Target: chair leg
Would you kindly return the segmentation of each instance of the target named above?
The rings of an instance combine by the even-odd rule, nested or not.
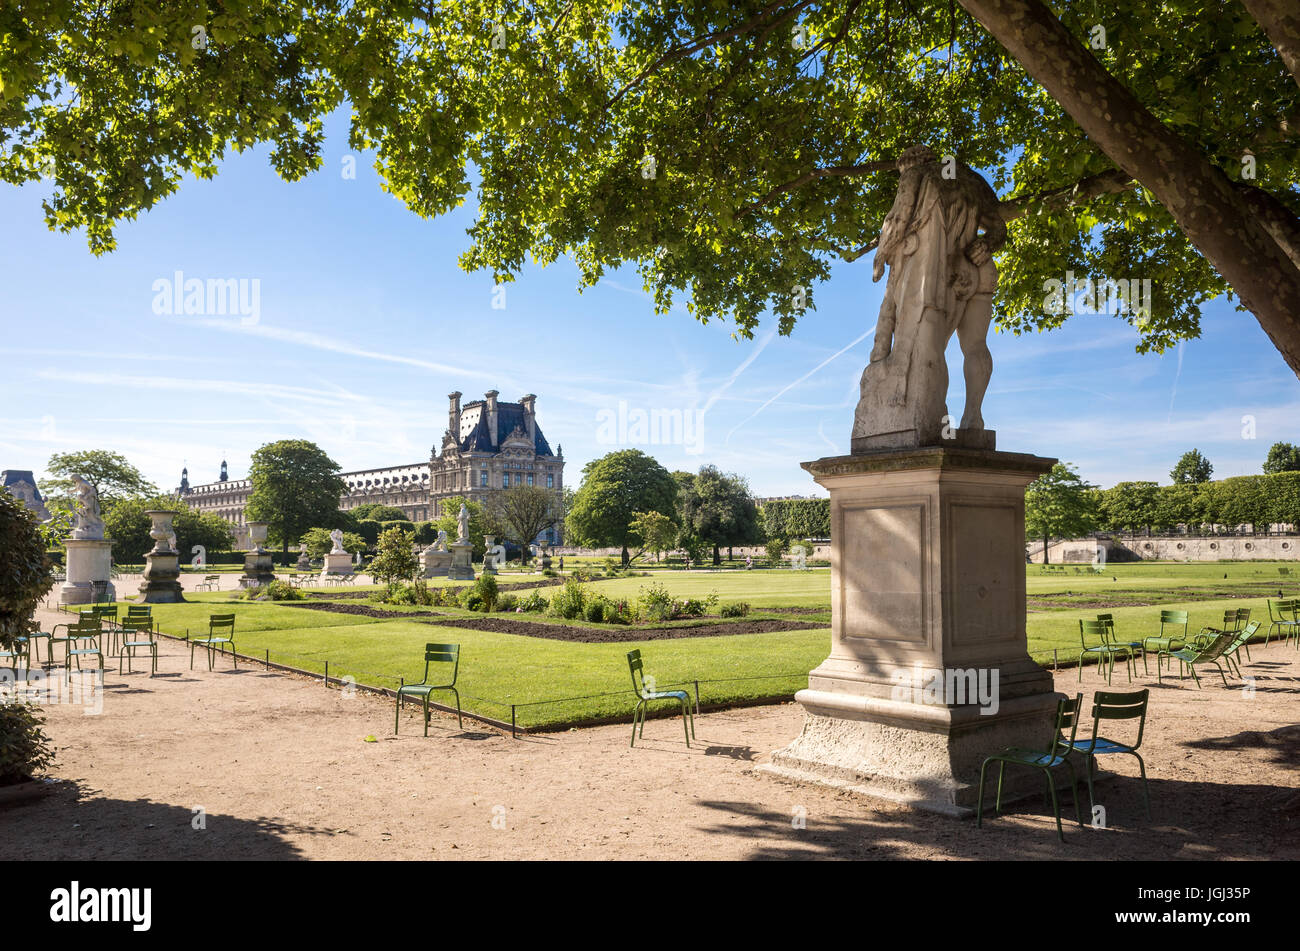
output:
[[[632,736],[629,746],[634,747],[637,734],[637,728],[641,710],[644,701],[638,701],[638,703],[634,709],[634,717],[632,727]]]
[[[424,735],[427,739],[430,718],[429,703],[429,693],[425,693],[423,705],[424,725]]]
[[[1045,775],[1048,788],[1049,798],[1052,807],[1060,841],[1064,843],[1063,831],[1060,819],[1059,806],[1055,791],[1055,785],[1053,781],[1050,769],[1044,767],[1043,771]]]
[[[1077,777],[1071,761],[1067,758],[1065,761],[1071,778],[1072,796],[1076,812],[1076,819],[1082,828],[1084,825],[1079,806],[1079,797],[1077,783]]]
[[[1146,814],[1148,821],[1152,819],[1150,806],[1148,786],[1144,762],[1141,756],[1135,750],[1131,753],[1138,760],[1141,774],[1143,795]]]
[[[981,765],[980,778],[978,787],[977,810],[977,828],[982,827],[982,816],[984,797],[986,771],[989,761],[987,758]]]
[[[1001,807],[1001,795],[1003,784],[1003,780],[1005,768],[1005,761],[999,761],[999,766],[998,783],[995,802],[995,811],[1000,815]]]
[[[399,731],[401,699],[402,699],[400,692],[395,699],[395,719],[394,734],[397,735]]]
[[[683,726],[686,744],[689,749],[690,746],[690,733],[688,723],[687,703],[683,700],[681,703],[683,722]]]
[[[456,704],[458,719],[458,727],[463,730],[463,720],[461,712],[461,707],[458,690],[453,686],[451,689],[456,699]]]

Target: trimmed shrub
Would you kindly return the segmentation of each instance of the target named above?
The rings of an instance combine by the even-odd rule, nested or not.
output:
[[[494,610],[499,597],[498,586],[495,575],[485,574],[477,578],[472,588],[472,595],[478,598],[481,603],[483,612],[490,612]]]
[[[721,606],[719,613],[722,618],[734,618],[747,616],[751,610],[751,606],[746,602],[733,602]]]
[[[383,525],[379,521],[368,519],[363,519],[358,522],[357,527],[357,534],[363,538],[367,547],[372,548],[377,545],[378,539],[383,529]]]
[[[292,601],[305,599],[305,593],[279,578],[266,585],[253,588],[244,589],[239,595],[240,599],[263,601]]]
[[[652,621],[667,621],[673,616],[673,600],[663,585],[658,583],[641,588],[637,602],[639,617]]]
[[[547,612],[549,604],[546,598],[536,591],[532,591],[527,595],[521,598],[515,606],[517,610],[525,612]]]
[[[584,605],[587,599],[587,593],[585,588],[577,579],[570,578],[551,600],[549,607],[549,613],[560,618],[571,620],[580,618],[584,616]]]
[[[29,780],[50,768],[54,762],[54,754],[51,741],[42,728],[45,721],[38,708],[22,702],[0,702],[0,788]]]
[[[27,633],[28,626],[41,599],[53,584],[53,577],[36,516],[7,492],[0,491],[0,566],[0,649],[11,648],[17,637]]]

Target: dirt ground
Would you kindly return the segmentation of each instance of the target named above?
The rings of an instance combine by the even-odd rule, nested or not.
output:
[[[248,665],[233,671],[227,658],[209,673],[200,653],[192,673],[184,645],[163,639],[157,675],[108,673],[102,714],[87,715],[75,704],[49,705],[47,729],[58,747],[57,785],[41,799],[0,810],[0,860],[125,858],[396,859],[874,858],[933,859],[1174,859],[1299,858],[1300,653],[1279,643],[1253,650],[1254,696],[1217,682],[1155,685],[1145,743],[1154,821],[1144,818],[1135,762],[1103,763],[1119,774],[1098,788],[1110,828],[1092,829],[1068,822],[1063,846],[1042,798],[1028,799],[984,825],[911,811],[884,801],[773,779],[752,769],[800,732],[801,709],[792,704],[707,713],[698,720],[698,741],[686,749],[679,720],[651,720],[638,747],[628,748],[630,725],[512,738],[469,721],[436,714],[426,739],[414,704],[403,713],[401,735],[393,736],[394,701]],[[1079,689],[1072,669],[1057,674],[1057,687],[1072,694]],[[1082,687],[1086,699],[1104,682],[1089,668]]]

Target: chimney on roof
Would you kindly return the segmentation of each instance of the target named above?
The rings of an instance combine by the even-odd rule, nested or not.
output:
[[[531,443],[535,441],[536,426],[535,417],[535,406],[536,396],[533,394],[527,394],[519,399],[524,411],[526,433]]]
[[[490,390],[485,393],[486,401],[486,408],[488,416],[487,422],[489,435],[493,447],[498,446],[498,415],[497,398],[500,392],[495,390]]]
[[[460,437],[461,413],[460,399],[463,393],[456,391],[449,394],[449,430],[454,439],[459,443]]]

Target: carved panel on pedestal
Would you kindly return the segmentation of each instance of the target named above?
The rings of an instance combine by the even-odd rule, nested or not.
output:
[[[928,550],[927,503],[897,503],[884,505],[840,505],[836,514],[835,536],[840,544],[838,574],[840,615],[837,619],[840,635],[925,644],[927,627]]]

